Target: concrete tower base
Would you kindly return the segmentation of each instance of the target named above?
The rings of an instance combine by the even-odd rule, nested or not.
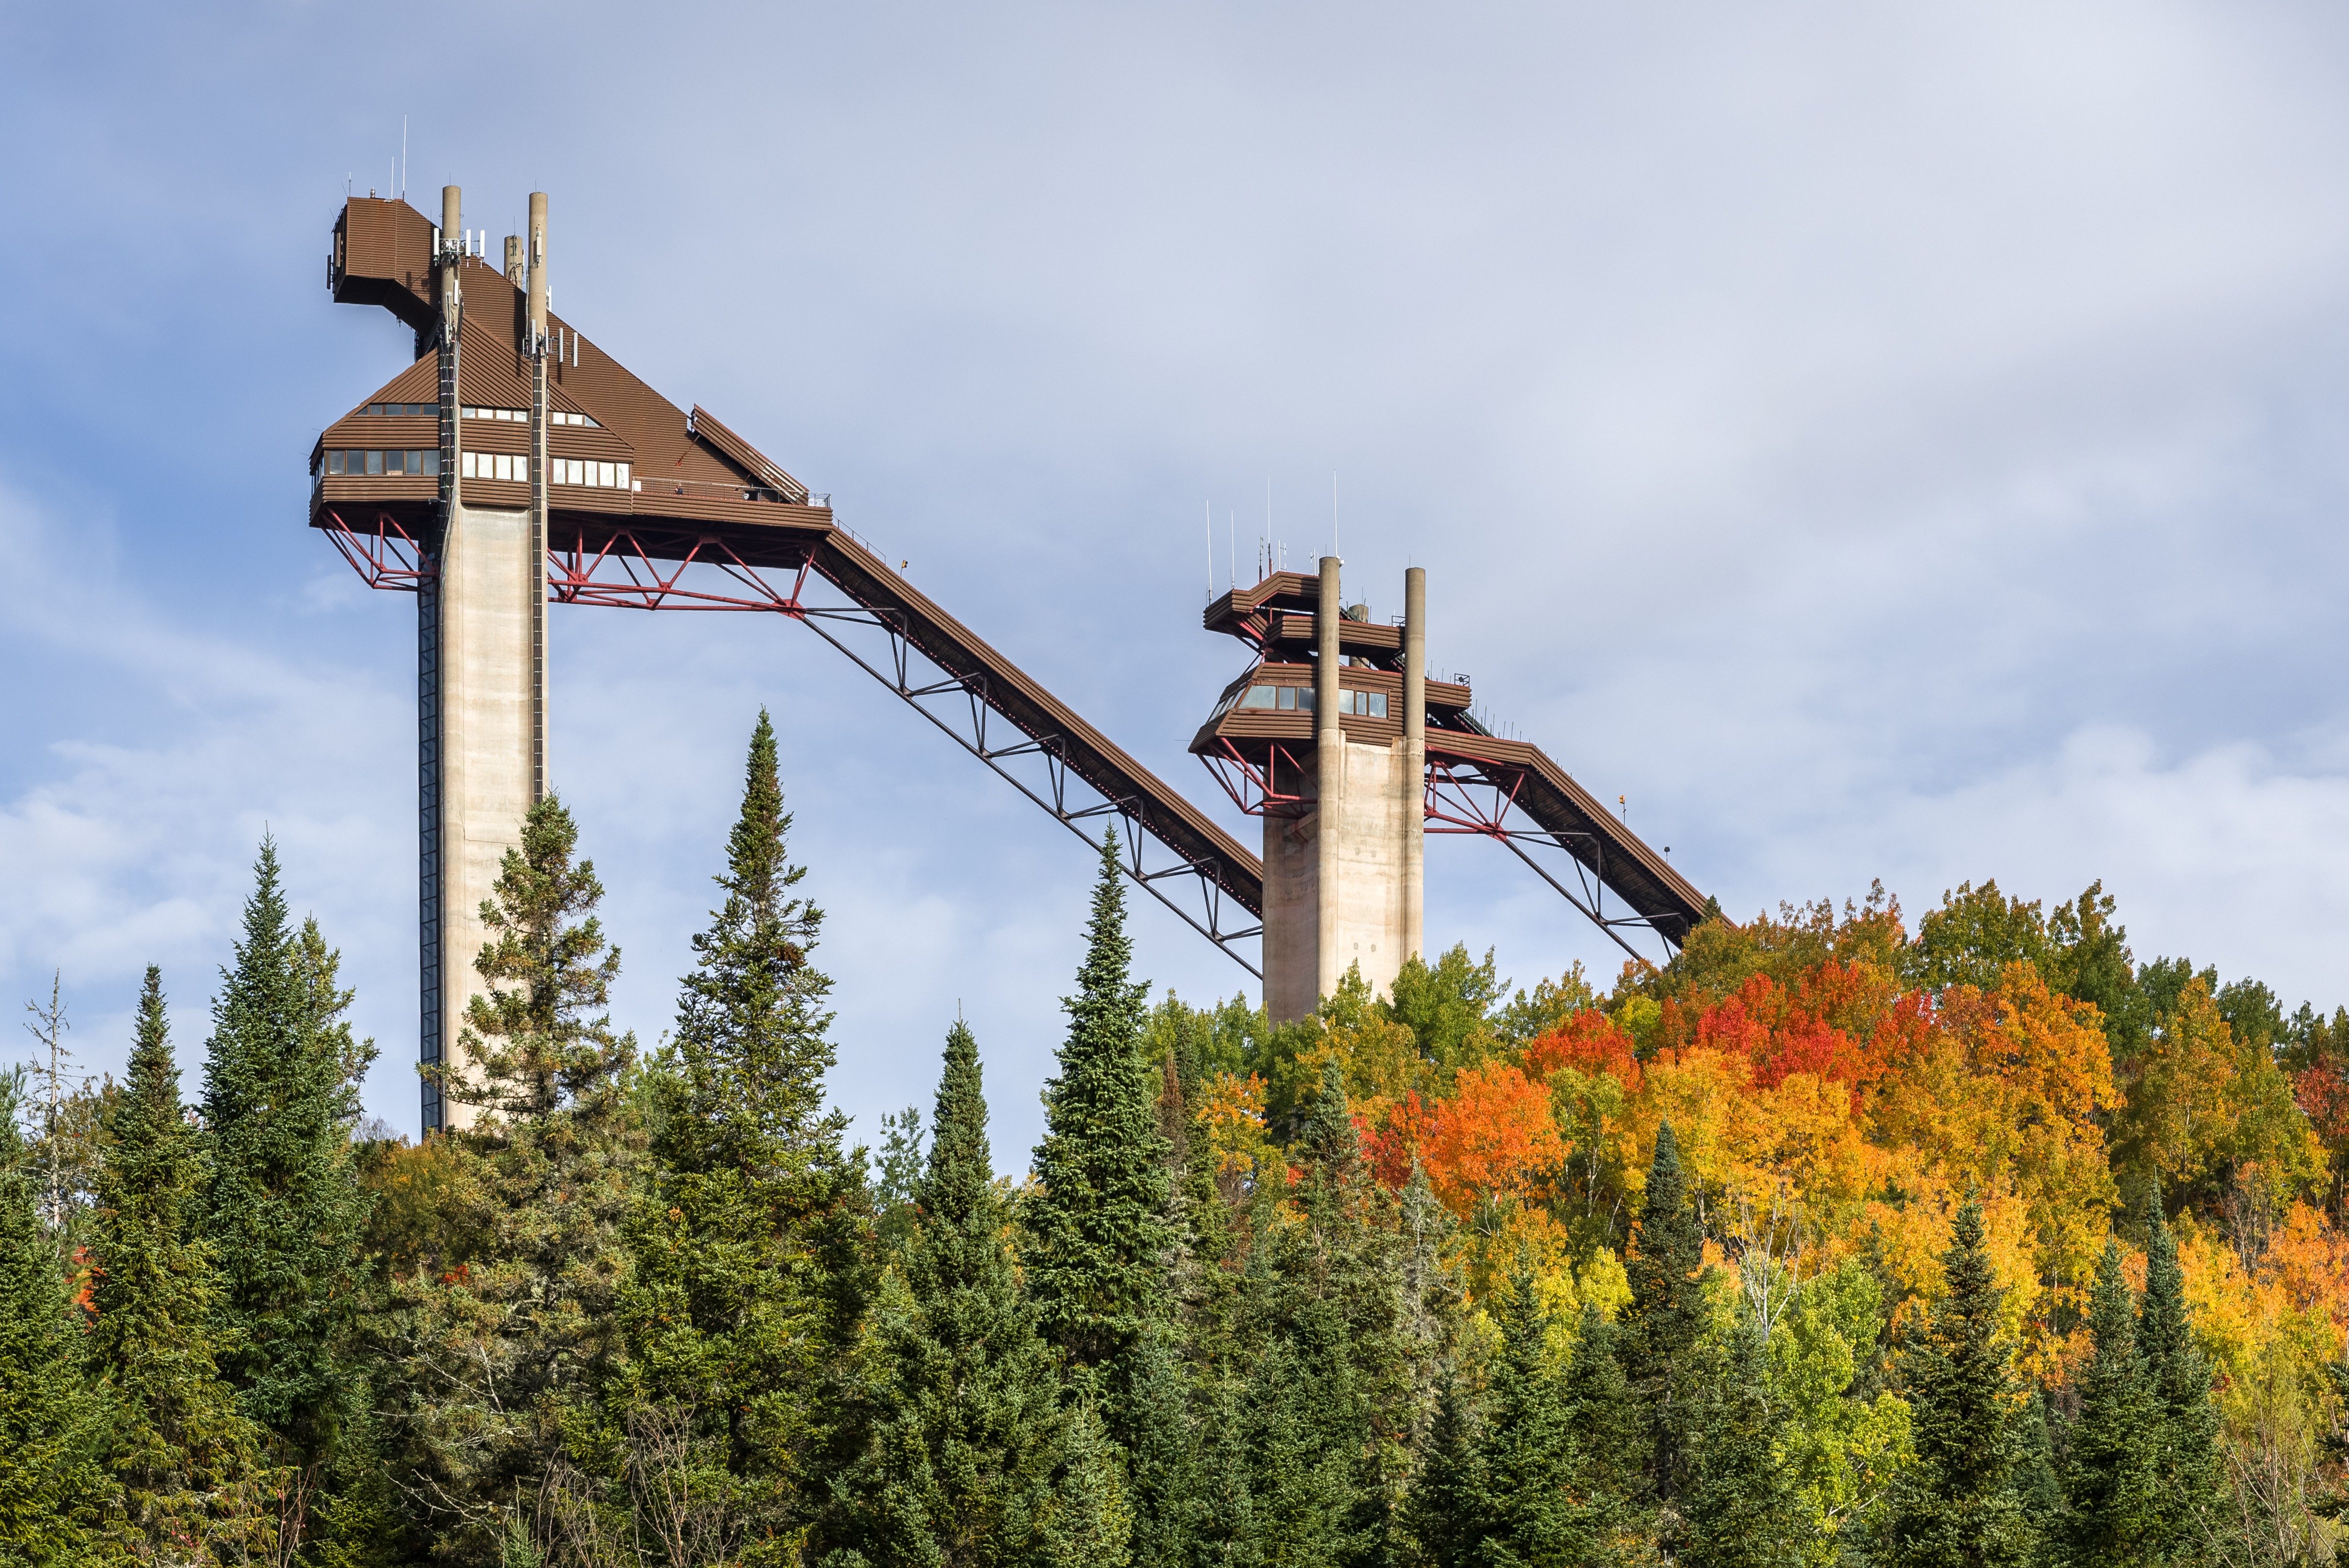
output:
[[[533,533],[529,511],[459,506],[439,555],[438,712],[440,719],[438,988],[443,1047],[456,1077],[466,1070],[457,1047],[469,999],[484,988],[474,962],[489,934],[480,917],[481,904],[492,896],[505,851],[521,844],[521,827],[533,804],[535,752],[532,597],[535,587]],[[456,1129],[471,1121],[471,1108],[451,1102],[442,1108],[442,1125]]]

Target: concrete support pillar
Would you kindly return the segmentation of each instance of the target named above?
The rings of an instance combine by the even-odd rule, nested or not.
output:
[[[533,377],[529,470],[531,488],[528,596],[532,721],[530,740],[532,803],[543,799],[547,792],[548,666],[546,614],[546,553],[550,530],[549,463],[549,332],[550,282],[547,268],[547,198],[544,192],[533,192],[529,199],[527,309]]]
[[[543,571],[543,552],[534,552],[530,512],[459,505],[444,535],[439,559],[440,595],[437,665],[440,731],[440,1013],[452,1078],[468,1070],[457,1048],[470,999],[483,988],[474,963],[489,934],[478,916],[481,903],[492,896],[506,850],[520,847],[522,823],[533,803],[534,688],[529,597],[534,565]],[[442,1125],[459,1129],[472,1120],[472,1109],[451,1103],[443,1111]]]
[[[1346,744],[1341,726],[1340,632],[1343,615],[1340,558],[1333,554],[1320,558],[1316,626],[1315,721],[1317,788],[1316,833],[1318,863],[1316,923],[1316,1001],[1332,993],[1344,969],[1337,965],[1340,906],[1344,892],[1340,858],[1334,851],[1346,820]]]
[[[1406,571],[1403,648],[1402,738],[1399,784],[1404,838],[1402,845],[1402,911],[1403,957],[1423,956],[1425,716],[1425,571],[1415,567]]]
[[[419,848],[419,1061],[428,1067],[444,1061],[458,1026],[447,1010],[448,937],[445,922],[443,746],[441,653],[444,589],[440,569],[461,505],[458,452],[461,436],[460,388],[460,261],[463,246],[460,189],[444,186],[436,270],[439,291],[438,392],[441,456],[439,502],[425,549],[434,569],[424,574],[418,586]],[[428,1081],[421,1086],[421,1123],[428,1132],[447,1125],[446,1109],[440,1086]]]

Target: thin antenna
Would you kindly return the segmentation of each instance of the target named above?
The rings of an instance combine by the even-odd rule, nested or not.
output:
[[[1237,592],[1237,573],[1236,510],[1227,508],[1227,541],[1232,589]]]
[[[1207,598],[1211,602],[1214,597],[1212,566],[1212,501],[1206,503],[1206,588]]]
[[[407,178],[408,163],[408,136],[409,123],[408,117],[404,115],[402,121],[399,190],[400,199],[405,200],[408,185]]]

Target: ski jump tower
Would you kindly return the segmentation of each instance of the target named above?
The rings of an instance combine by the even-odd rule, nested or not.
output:
[[[705,411],[673,406],[552,311],[545,195],[531,195],[527,234],[507,238],[501,271],[449,186],[438,225],[402,201],[351,198],[335,225],[327,283],[336,301],[385,307],[414,333],[413,363],[324,431],[312,449],[309,516],[371,586],[417,594],[420,933],[419,1058],[429,1067],[453,1053],[486,934],[478,913],[548,779],[548,603],[778,614],[809,627],[1080,837],[1099,847],[1114,826],[1123,864],[1137,883],[1262,980],[1276,1021],[1308,1016],[1354,965],[1379,988],[1422,946],[1424,832],[1477,834],[1505,844],[1635,956],[1627,931],[1674,947],[1705,913],[1704,897],[1535,746],[1493,736],[1473,717],[1467,679],[1431,680],[1426,668],[1424,573],[1408,573],[1402,624],[1376,624],[1364,606],[1344,607],[1335,557],[1313,575],[1276,572],[1207,605],[1206,628],[1240,638],[1255,655],[1191,743],[1242,810],[1263,819],[1261,859],[902,576],[833,516],[830,504]],[[427,1081],[422,1112],[429,1130],[462,1119]]]

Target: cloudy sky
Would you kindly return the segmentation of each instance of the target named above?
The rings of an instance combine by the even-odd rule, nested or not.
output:
[[[0,1001],[65,988],[85,1065],[119,1067],[140,969],[163,964],[184,1061],[195,1060],[259,836],[278,836],[295,903],[322,918],[381,1049],[369,1109],[415,1127],[413,600],[366,591],[302,521],[314,435],[407,362],[404,329],[324,293],[327,234],[346,189],[389,191],[405,118],[414,202],[454,181],[494,242],[547,190],[557,307],[678,403],[700,402],[809,480],[921,584],[1140,757],[1241,828],[1183,746],[1240,655],[1198,630],[1210,505],[1245,564],[1266,520],[1297,561],[1327,549],[1336,478],[1349,583],[1388,614],[1409,563],[1429,569],[1433,652],[1737,913],[1887,883],[1914,914],[1968,877],[2053,901],[2102,877],[2141,956],[2180,953],[2327,1007],[2349,1000],[2349,706],[2342,692],[2349,445],[2349,19],[2316,5],[2128,5],[439,6],[302,5],[0,8]],[[839,1002],[837,1099],[861,1120],[929,1094],[938,1038],[958,1005],[981,1034],[1007,1169],[1033,1139],[1092,871],[1081,847],[799,627],[764,618],[555,611],[554,755],[626,957],[617,1012],[648,1043],[662,1032],[717,863],[751,717],[771,707]],[[1492,845],[1438,841],[1430,850],[1430,936],[1491,948],[1521,984],[1580,960],[1611,975],[1608,944]],[[1137,916],[1141,971],[1190,998],[1229,994],[1248,977],[1170,916]]]

